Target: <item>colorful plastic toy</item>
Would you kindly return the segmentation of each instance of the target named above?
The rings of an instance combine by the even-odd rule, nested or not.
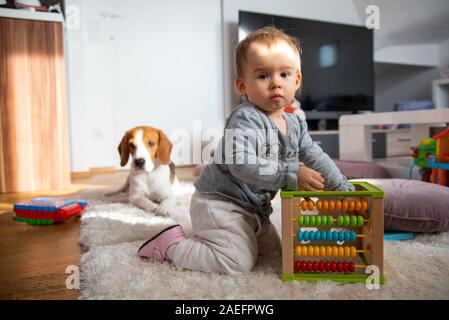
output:
[[[39,197],[26,202],[14,204],[14,213],[13,220],[27,223],[33,225],[48,225],[65,221],[70,218],[79,214],[83,211],[88,204],[87,202],[68,198],[44,197]]]
[[[423,181],[435,183],[446,186],[449,186],[449,127],[446,130],[432,137],[426,138],[421,141],[418,147],[412,148],[413,152],[412,156],[414,160],[410,168],[409,175],[410,180],[412,177],[412,170],[415,165],[421,168],[420,173]]]
[[[355,192],[343,191],[324,191],[320,192],[306,191],[281,191],[282,207],[282,272],[281,279],[285,281],[300,280],[314,281],[323,280],[331,280],[341,282],[365,282],[370,273],[365,273],[367,267],[373,265],[377,267],[379,272],[379,283],[384,283],[385,279],[383,275],[383,225],[384,191],[366,182],[351,182],[356,188]]]

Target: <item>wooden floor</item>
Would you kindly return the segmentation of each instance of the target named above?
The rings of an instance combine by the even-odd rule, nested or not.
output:
[[[72,219],[61,224],[46,226],[34,226],[12,220],[12,207],[15,202],[28,200],[38,196],[67,196],[87,188],[103,188],[118,187],[124,182],[127,175],[125,170],[112,173],[99,173],[87,178],[73,180],[71,188],[66,190],[56,190],[28,193],[0,194],[0,299],[77,299],[79,295],[79,290],[70,290],[66,288],[66,279],[73,274],[66,273],[66,268],[70,266],[79,266],[81,251],[77,243],[79,236],[79,230],[80,222],[78,218]],[[192,168],[177,168],[177,176],[184,181],[193,181]]]

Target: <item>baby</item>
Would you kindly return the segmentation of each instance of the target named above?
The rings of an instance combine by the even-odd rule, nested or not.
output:
[[[141,257],[159,261],[168,260],[178,267],[199,271],[238,274],[249,272],[254,266],[262,248],[272,253],[280,251],[280,239],[268,217],[272,212],[271,201],[280,189],[293,190],[354,190],[327,154],[313,142],[307,131],[307,124],[294,113],[285,113],[284,108],[291,103],[302,82],[300,55],[301,50],[298,41],[273,27],[267,27],[252,33],[238,45],[235,55],[236,78],[235,85],[237,91],[246,98],[246,102],[239,105],[226,121],[225,133],[212,155],[212,159],[195,184],[196,190],[192,197],[190,209],[193,237],[187,239],[180,225],[171,226],[146,242],[139,248],[138,253]]]

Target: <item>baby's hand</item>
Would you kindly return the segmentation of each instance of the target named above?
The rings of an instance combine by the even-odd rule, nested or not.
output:
[[[311,191],[322,190],[324,189],[324,183],[325,181],[321,175],[322,174],[318,172],[305,166],[301,165],[298,170],[297,172],[298,184],[298,188],[301,190]]]

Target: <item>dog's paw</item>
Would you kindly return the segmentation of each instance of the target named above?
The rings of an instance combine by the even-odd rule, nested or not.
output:
[[[168,210],[165,206],[161,205],[158,205],[160,206],[156,206],[158,207],[153,211],[156,216],[169,216],[169,214]]]

